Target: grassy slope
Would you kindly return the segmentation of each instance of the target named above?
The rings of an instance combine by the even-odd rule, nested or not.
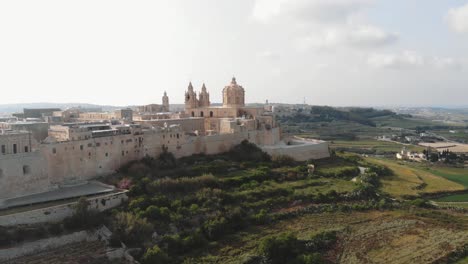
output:
[[[393,176],[382,179],[382,190],[391,195],[397,197],[401,197],[407,195],[418,195],[422,193],[434,193],[448,191],[455,191],[464,190],[466,187],[461,184],[448,180],[433,173],[429,170],[407,163],[401,163],[391,160],[384,159],[368,158],[368,161],[387,166],[394,172]]]

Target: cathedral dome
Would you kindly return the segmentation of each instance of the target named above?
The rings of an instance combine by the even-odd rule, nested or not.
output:
[[[223,91],[223,106],[226,107],[243,107],[245,104],[245,91],[243,87],[237,84],[236,79],[237,78],[233,77],[231,83],[224,88]]]

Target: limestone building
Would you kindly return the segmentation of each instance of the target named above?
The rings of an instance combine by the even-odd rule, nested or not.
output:
[[[0,133],[0,208],[10,200],[15,198],[49,191],[69,185],[82,183],[98,177],[115,173],[118,169],[129,162],[141,159],[146,156],[157,157],[165,148],[177,157],[201,153],[208,154],[222,153],[245,140],[256,144],[272,155],[288,155],[300,160],[329,157],[328,144],[322,141],[312,141],[298,138],[282,139],[281,130],[271,112],[262,107],[248,107],[245,103],[245,89],[234,79],[222,90],[223,102],[222,106],[211,106],[210,94],[204,84],[197,95],[191,82],[185,94],[185,110],[181,113],[155,113],[159,109],[146,106],[136,111],[124,109],[109,113],[80,113],[75,122],[50,125],[47,139],[37,142],[31,132],[4,130]],[[152,110],[155,115],[160,114],[159,118],[146,120],[136,118],[140,113],[139,110]],[[166,112],[169,108],[169,99],[164,92],[162,108]]]

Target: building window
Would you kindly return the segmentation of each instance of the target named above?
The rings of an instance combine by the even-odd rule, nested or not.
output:
[[[17,144],[13,144],[13,153],[16,154],[17,152]]]
[[[84,149],[83,145],[80,145],[80,150],[83,150]]]
[[[26,146],[25,145],[24,150],[25,153],[29,152],[29,150],[28,146]]]
[[[213,111],[210,111],[210,117],[213,117]]]
[[[192,117],[195,117],[195,113],[192,111],[191,113]]]
[[[56,154],[57,153],[56,148],[53,148],[52,151],[53,154]]]
[[[202,117],[204,117],[204,112],[202,110],[200,113],[201,118]]]
[[[6,154],[6,147],[7,146],[3,145],[1,147],[1,152],[2,154]]]
[[[28,165],[24,165],[23,168],[23,175],[29,175],[31,171],[30,167]]]
[[[177,137],[179,140],[179,134],[177,132]]]
[[[3,176],[4,178],[4,173],[2,169],[0,169],[0,180]]]
[[[121,154],[123,157],[125,155],[124,151],[122,151]]]
[[[108,153],[105,153],[105,156],[108,157]]]
[[[96,143],[96,147],[100,147],[100,143],[98,143],[100,142]]]

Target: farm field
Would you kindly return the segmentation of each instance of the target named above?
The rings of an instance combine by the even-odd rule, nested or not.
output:
[[[286,133],[290,129],[295,132],[293,134],[300,136],[326,140],[343,139],[348,139],[350,135],[354,138],[365,139],[371,139],[383,134],[391,129],[386,128],[382,128],[365,125],[350,121],[336,120],[338,121],[326,122],[312,122],[304,123],[288,124],[285,128]]]
[[[450,150],[451,152],[460,153],[467,153],[468,151],[468,144],[457,143],[447,142],[440,142],[438,143],[420,143],[421,146],[426,146],[438,149],[439,151],[444,150]]]
[[[422,194],[428,194],[441,192],[458,191],[466,189],[465,185],[447,179],[433,172],[429,169],[407,163],[399,162],[393,160],[372,158],[367,158],[368,161],[386,166],[393,171],[394,175],[389,177],[383,178],[381,181],[382,185],[381,189],[385,192],[393,196],[401,198],[405,196],[418,196]],[[435,170],[440,173],[445,172],[445,168]],[[460,170],[458,176],[463,177]]]
[[[246,263],[254,255],[258,241],[266,237],[286,232],[292,232],[300,239],[306,239],[322,231],[337,231],[339,243],[325,254],[327,260],[333,263],[431,263],[445,256],[448,252],[459,248],[465,244],[468,239],[467,217],[441,214],[435,213],[429,210],[418,209],[416,215],[403,210],[382,212],[378,211],[343,213],[333,213],[311,214],[283,221],[267,227],[254,227],[238,234],[227,237],[211,247],[207,256],[195,258],[193,263]],[[449,225],[438,218],[446,218],[455,224]]]
[[[465,194],[455,194],[442,197],[435,200],[437,202],[468,202],[468,193],[463,193]]]
[[[407,129],[414,129],[418,126],[429,126],[442,125],[446,125],[446,123],[433,121],[428,119],[418,118],[405,118],[390,116],[384,116],[382,117],[378,117],[371,119],[380,127],[395,127]]]
[[[409,151],[422,152],[425,148],[421,146],[411,145],[407,145],[399,144],[394,142],[382,141],[369,139],[367,140],[355,140],[351,141],[343,140],[335,140],[330,142],[330,147],[336,149],[345,149],[349,151],[356,150],[360,150],[375,151],[375,153],[393,153],[401,151],[403,147],[406,147]]]
[[[445,178],[454,182],[456,182],[463,185],[467,188],[468,188],[468,169],[462,168],[452,168],[441,167],[437,168],[430,168],[430,172],[434,173],[434,174]]]

